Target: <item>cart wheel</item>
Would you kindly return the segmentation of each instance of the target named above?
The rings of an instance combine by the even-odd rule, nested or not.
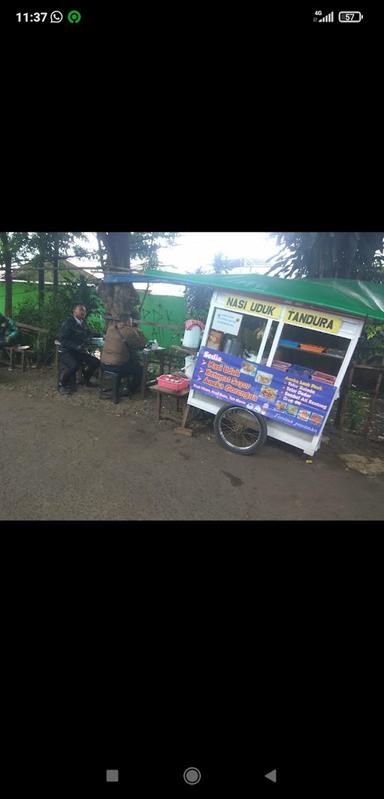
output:
[[[264,417],[249,410],[238,406],[225,406],[219,410],[215,417],[214,424],[214,428],[216,436],[220,444],[225,448],[233,452],[241,454],[250,455],[263,445],[267,437],[267,425]]]

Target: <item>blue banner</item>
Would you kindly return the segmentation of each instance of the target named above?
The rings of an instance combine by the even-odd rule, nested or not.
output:
[[[215,399],[245,407],[283,424],[317,435],[324,425],[326,415],[335,395],[336,388],[314,378],[311,370],[292,365],[287,371],[262,365],[207,348],[202,347],[198,356],[190,385],[194,389]]]

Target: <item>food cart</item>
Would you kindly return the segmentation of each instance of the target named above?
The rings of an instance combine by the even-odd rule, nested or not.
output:
[[[263,444],[268,436],[298,448],[311,457],[319,448],[323,431],[367,318],[384,323],[384,287],[363,281],[283,279],[256,275],[179,275],[173,273],[147,273],[145,280],[212,287],[213,293],[204,332],[190,384],[189,405],[214,414],[216,435],[220,443],[233,452],[251,454]]]

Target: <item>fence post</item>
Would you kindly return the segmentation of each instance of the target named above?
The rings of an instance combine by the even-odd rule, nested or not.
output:
[[[340,390],[339,404],[337,412],[335,419],[335,427],[341,430],[343,429],[343,426],[346,408],[346,404],[349,391],[351,387],[354,372],[354,368],[355,364],[353,362],[350,368],[349,373],[347,373],[348,377],[346,384],[345,385],[345,380]]]
[[[364,427],[364,435],[368,435],[372,420],[377,401],[383,376],[382,372],[379,372],[374,393],[371,400],[366,423]]]

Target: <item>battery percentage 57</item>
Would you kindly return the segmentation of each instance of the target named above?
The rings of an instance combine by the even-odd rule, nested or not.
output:
[[[360,22],[363,18],[363,14],[359,11],[341,11],[338,16],[338,20],[343,23]]]

